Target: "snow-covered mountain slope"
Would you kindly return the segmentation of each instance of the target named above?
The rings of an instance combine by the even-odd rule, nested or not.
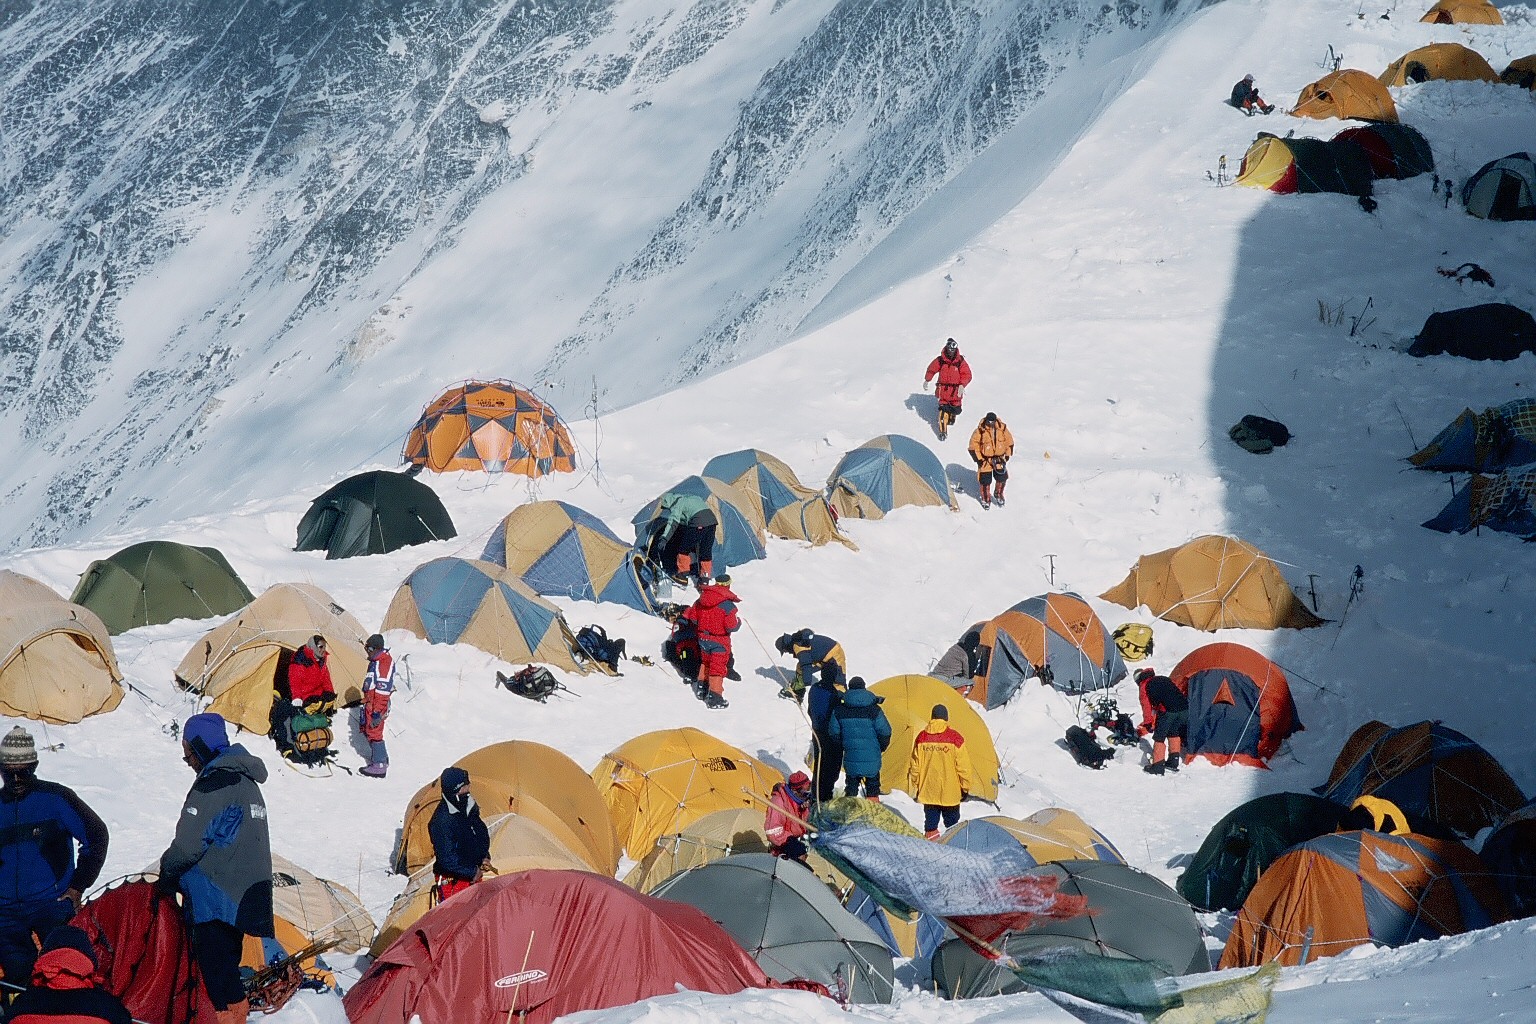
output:
[[[571,415],[629,404],[783,343],[817,301],[910,213],[1054,92],[1061,76],[1092,80],[1110,59],[1145,44],[1196,7],[1195,0],[1121,4],[904,0],[620,0],[580,4],[498,0],[459,4],[262,0],[184,5],[145,0],[103,0],[77,5],[11,4],[0,18],[0,189],[0,423],[21,441],[0,472],[6,515],[0,546],[50,542],[95,528],[195,512],[322,478],[333,444],[380,455],[399,445],[402,420],[453,381],[474,375],[509,376],[542,386]],[[1042,154],[1052,155],[1099,110],[1080,102],[1070,118],[1031,133]],[[215,493],[179,486],[187,478],[220,478]],[[269,440],[257,454],[243,440],[259,427]],[[319,410],[347,407],[333,426]]]
[[[275,772],[267,788],[276,847],[307,867],[353,886],[380,916],[401,883],[385,865],[407,799],[454,758],[491,741],[520,736],[556,745],[584,766],[642,730],[694,724],[786,769],[802,763],[809,728],[776,691],[775,635],[807,624],[840,639],[866,679],[926,669],[967,624],[1048,589],[1078,590],[1110,625],[1146,617],[1096,599],[1143,554],[1209,531],[1234,532],[1272,553],[1303,593],[1312,574],[1326,627],[1303,632],[1197,631],[1156,621],[1158,668],[1217,638],[1262,649],[1288,672],[1305,726],[1267,771],[1194,764],[1175,777],[1149,778],[1126,752],[1101,773],[1078,769],[1057,742],[1078,709],[1058,692],[1034,686],[986,717],[1004,761],[1003,814],[1068,806],[1106,832],[1137,866],[1171,882],[1213,822],[1246,797],[1320,784],[1345,737],[1362,722],[1441,719],[1489,748],[1527,792],[1536,792],[1528,723],[1536,716],[1533,549],[1506,535],[1444,536],[1419,527],[1450,498],[1443,476],[1409,471],[1401,460],[1459,412],[1518,398],[1536,383],[1536,356],[1498,364],[1408,357],[1398,349],[1432,311],[1494,300],[1536,308],[1536,225],[1479,222],[1430,192],[1428,178],[1378,184],[1374,215],[1344,196],[1276,196],[1208,181],[1223,154],[1232,171],[1257,130],[1329,137],[1344,125],[1287,118],[1245,119],[1221,102],[1232,82],[1251,70],[1267,99],[1289,105],[1332,46],[1348,65],[1375,72],[1404,51],[1434,40],[1463,40],[1496,64],[1536,50],[1532,11],[1510,5],[1504,27],[1425,26],[1406,8],[1363,11],[1340,0],[1227,0],[1076,88],[1084,108],[1105,107],[1090,126],[1052,96],[906,218],[826,295],[807,335],[708,379],[572,425],[584,457],[579,474],[536,481],[429,475],[461,529],[456,540],[340,563],[292,552],[295,524],[321,485],[392,457],[371,439],[404,429],[416,411],[386,400],[394,377],[365,374],[304,411],[313,447],[288,449],[288,405],[230,415],[231,448],[202,475],[183,473],[173,500],[206,513],[172,519],[151,508],[133,530],[85,527],[80,540],[8,554],[0,562],[67,591],[91,559],[152,536],[220,546],[254,590],[285,580],[311,580],[372,626],[411,567],[439,554],[477,555],[500,515],[530,497],[570,499],[624,532],[634,510],[715,454],[752,445],[771,451],[818,485],[848,448],[885,431],[916,435],[938,451],[959,491],[960,512],[904,508],[881,522],[845,524],[860,551],[769,541],[767,560],[731,567],[744,616],[730,710],[706,712],[667,670],[628,665],[623,678],[565,678],[575,694],[535,706],[493,687],[494,660],[478,651],[389,636],[417,684],[394,707],[389,779],[307,778],[280,767],[269,742],[247,739]],[[144,692],[110,715],[44,731],[43,775],[78,787],[114,827],[108,876],[138,869],[164,848],[187,777],[162,726],[194,709],[169,683],[174,665],[212,622],[178,622],[129,632],[117,644],[128,678]],[[1535,1019],[1529,921],[1481,933],[1286,971],[1271,1022]],[[1536,101],[1525,91],[1479,83],[1431,82],[1392,90],[1404,118],[1427,135],[1442,173],[1460,182],[1483,161],[1536,144]],[[831,1020],[836,1011],[795,995],[713,1000],[679,997],[587,1020]],[[945,336],[957,336],[976,371],[962,426],[946,443],[934,440],[920,373]],[[985,410],[997,410],[1019,438],[1008,507],[981,511],[964,440]],[[1035,997],[947,1005],[910,991],[897,1007],[862,1014],[905,1021],[1058,1021],[1063,1014]],[[416,277],[410,323],[464,323],[475,288],[429,271]],[[659,647],[663,624],[615,606],[562,602],[572,623],[598,622],[642,653]],[[1270,456],[1249,456],[1226,439],[1227,428],[1248,411],[1287,421],[1296,438]],[[630,378],[659,389],[678,365],[674,350],[632,341]],[[1435,272],[1471,259],[1489,269],[1497,285],[1458,285]],[[308,999],[282,1020],[340,1020],[335,1003]],[[1031,162],[1030,132],[1065,141],[1061,158]],[[453,252],[473,253],[497,226],[474,218]],[[402,339],[369,363],[406,378]],[[1318,303],[1359,316],[1363,330],[1318,321]],[[294,362],[279,383],[253,379],[238,388],[296,390]],[[419,362],[436,352],[438,339],[418,333],[407,346]],[[163,279],[164,302],[197,280]],[[261,480],[262,495],[241,493],[243,470]],[[959,248],[936,268],[922,262],[947,244]],[[1229,922],[1207,918],[1215,950]],[[1357,564],[1365,590],[1349,597]]]

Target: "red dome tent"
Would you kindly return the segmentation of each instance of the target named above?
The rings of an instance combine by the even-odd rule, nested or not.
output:
[[[429,912],[384,952],[344,998],[346,1014],[351,1024],[400,1024],[417,1016],[423,1021],[462,1024],[546,1024],[570,1012],[619,1006],[683,989],[730,995],[748,988],[780,988],[723,929],[694,907],[640,894],[617,881],[587,872],[532,870],[483,881]]]
[[[155,893],[151,882],[138,880],[115,886],[84,905],[69,923],[84,930],[96,952],[104,987],[118,997],[136,1019],[151,1022],[177,1022],[181,1024],[215,1024],[215,1014],[192,956],[191,939],[176,901]]]
[[[1169,678],[1189,697],[1189,722],[1184,751],[1186,761],[1196,754],[1220,765],[1234,762],[1263,768],[1287,737],[1302,729],[1285,674],[1271,661],[1252,649],[1236,643],[1215,643],[1200,647],[1180,661]]]

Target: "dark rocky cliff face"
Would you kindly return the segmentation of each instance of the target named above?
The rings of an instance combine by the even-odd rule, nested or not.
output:
[[[689,133],[676,97],[681,79],[711,109],[670,172],[669,202],[644,230],[561,239],[562,258],[590,268],[591,287],[539,298],[507,288],[504,309],[478,299],[489,331],[541,300],[543,336],[497,354],[496,374],[546,383],[557,403],[597,387],[607,407],[639,400],[787,341],[804,315],[861,256],[1038,102],[1064,70],[1141,44],[1197,5],[1008,0],[472,0],[454,3],[321,0],[85,0],[76,4],[11,1],[0,15],[0,421],[16,443],[0,465],[0,548],[45,543],[130,521],[141,508],[207,512],[186,482],[233,445],[280,446],[324,480],[388,444],[435,389],[487,366],[444,374],[422,368],[407,296],[426,269],[453,265],[462,233],[497,197],[588,206],[625,200],[541,192],[536,150],[547,135],[565,131],[564,157],[625,165],[620,114],[640,118],[665,95],[672,130]],[[255,438],[228,405],[261,403],[262,391],[237,386],[270,376],[291,400],[390,402],[394,419],[323,437],[273,415]],[[349,398],[345,387],[377,356],[400,373]],[[225,498],[271,492],[271,480],[222,487]],[[434,358],[469,350],[470,341],[437,340]],[[403,341],[379,326],[381,310],[405,324]],[[607,111],[584,137],[571,121]]]

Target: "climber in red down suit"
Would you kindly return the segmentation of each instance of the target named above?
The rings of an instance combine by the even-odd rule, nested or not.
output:
[[[937,376],[936,396],[939,409],[938,436],[940,440],[946,439],[949,426],[955,423],[962,410],[962,401],[965,387],[972,379],[971,369],[959,350],[955,338],[948,338],[941,353],[930,362],[924,377],[924,391],[928,389],[930,383]]]

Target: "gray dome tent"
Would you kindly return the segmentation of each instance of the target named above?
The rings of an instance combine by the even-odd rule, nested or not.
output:
[[[428,485],[405,473],[374,471],[358,474],[340,482],[315,498],[298,525],[295,551],[325,550],[327,560],[390,552],[403,547],[456,537],[457,531],[440,499]]]
[[[1468,213],[1483,219],[1507,221],[1520,220],[1536,220],[1536,158],[1529,153],[1519,152],[1489,162],[1467,179],[1461,197]]]
[[[870,927],[845,910],[822,881],[803,865],[761,853],[734,855],[707,865],[675,874],[655,889],[651,895],[694,906],[715,920],[752,956],[769,976],[782,981],[801,978],[819,982],[855,1003],[890,1003],[893,994],[894,972],[891,951]]]
[[[1009,933],[1000,943],[1009,954],[1018,956],[1066,947],[1112,959],[1148,962],[1177,975],[1203,973],[1211,968],[1194,910],[1180,895],[1160,881],[1130,866],[1102,861],[1074,860],[1048,863],[1028,873],[1058,877],[1062,893],[1086,895],[1091,913],[1059,921],[1045,920],[1023,931]],[[932,979],[949,998],[976,998],[1024,991],[1025,984],[1004,967],[986,959],[957,938],[944,942],[933,955]]]

